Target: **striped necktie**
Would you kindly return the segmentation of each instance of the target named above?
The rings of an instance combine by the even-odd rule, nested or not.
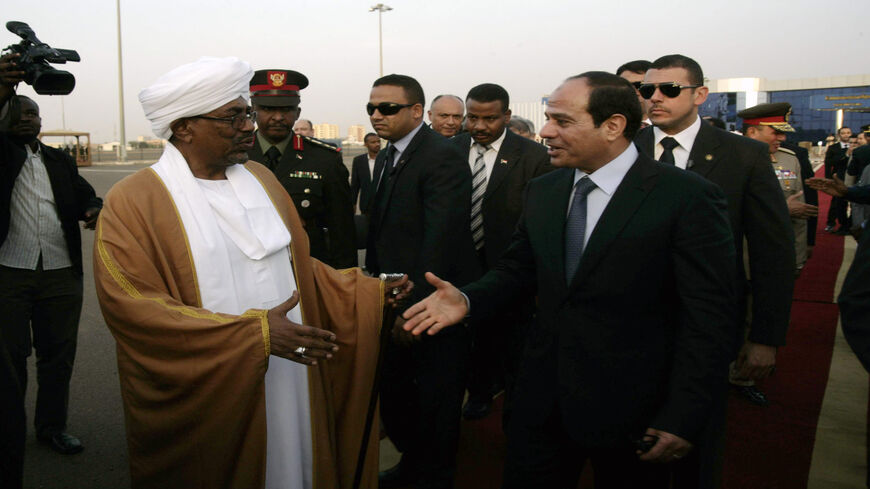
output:
[[[484,245],[484,234],[481,209],[483,196],[485,192],[487,179],[484,155],[490,147],[478,144],[475,144],[477,154],[472,171],[471,228],[475,249],[480,250]]]

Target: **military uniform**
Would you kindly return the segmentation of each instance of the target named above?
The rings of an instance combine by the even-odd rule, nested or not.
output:
[[[349,173],[343,162],[339,148],[319,140],[294,133],[289,129],[299,113],[300,91],[309,85],[307,78],[300,73],[288,70],[257,70],[250,81],[251,99],[258,111],[258,129],[254,146],[248,153],[249,158],[268,166],[289,194],[302,220],[309,238],[311,256],[335,268],[350,268],[358,265],[349,179]],[[272,140],[285,136],[280,142],[273,143],[262,132],[277,129],[272,134]]]
[[[786,199],[803,191],[800,163],[795,153],[788,149],[780,147],[778,151],[771,156],[773,167]],[[808,258],[807,231],[808,233],[807,219],[793,218],[791,220],[795,235],[796,269],[801,270]],[[801,202],[805,202],[804,196],[800,195],[797,200]]]

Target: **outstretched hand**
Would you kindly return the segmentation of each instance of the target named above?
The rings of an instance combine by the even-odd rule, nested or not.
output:
[[[267,319],[269,326],[270,334],[271,354],[282,357],[295,362],[307,365],[316,365],[319,358],[329,359],[339,348],[334,344],[336,337],[332,332],[325,330],[292,322],[287,317],[287,313],[299,303],[299,292],[295,290],[288,300],[267,311]],[[298,352],[302,348],[302,353]]]
[[[844,197],[847,190],[845,183],[838,177],[835,174],[832,179],[814,177],[806,180],[806,185],[818,191],[820,191],[836,197]]]
[[[803,191],[797,192],[799,193],[794,194],[787,198],[787,204],[789,211],[791,217],[803,219],[807,219],[818,215],[818,207],[814,205],[808,204],[799,200],[799,198],[803,195]]]
[[[437,289],[426,298],[410,307],[402,316],[406,321],[403,326],[404,330],[416,335],[426,332],[430,335],[436,334],[442,329],[459,322],[468,314],[469,308],[465,299],[458,289],[448,282],[442,280],[430,272],[426,272],[425,279]]]

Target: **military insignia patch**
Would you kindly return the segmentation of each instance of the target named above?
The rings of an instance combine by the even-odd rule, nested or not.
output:
[[[269,84],[273,87],[280,87],[285,85],[286,79],[286,72],[280,71],[269,71],[268,76]]]

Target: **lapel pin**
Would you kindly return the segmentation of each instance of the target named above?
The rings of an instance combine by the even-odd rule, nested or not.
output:
[[[705,160],[708,161],[712,161],[713,159],[713,155],[709,154],[706,154],[705,156]]]
[[[509,162],[505,159],[501,159],[500,162],[502,164],[506,164]]]
[[[303,159],[303,156],[302,155],[297,153],[296,156],[297,159]]]

